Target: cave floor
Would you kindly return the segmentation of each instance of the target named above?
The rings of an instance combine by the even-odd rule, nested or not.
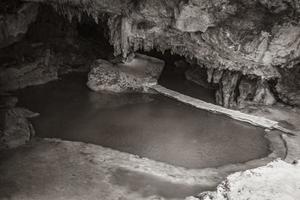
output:
[[[159,199],[181,199],[192,194],[197,194],[202,191],[212,189],[211,187],[198,185],[191,185],[179,182],[187,181],[192,178],[192,173],[185,173],[183,169],[170,166],[152,161],[128,154],[90,144],[49,139],[37,139],[24,146],[13,150],[9,150],[1,153],[0,160],[0,181],[1,185],[0,190],[0,199],[46,200],[59,199],[83,199],[87,200],[92,199],[110,200]],[[168,178],[163,179],[146,174],[156,173],[160,176]]]
[[[160,199],[183,199],[187,196],[200,194],[198,193],[209,190],[215,190],[216,186],[230,174],[237,171],[243,171],[247,169],[262,166],[271,161],[271,159],[257,161],[240,166],[228,166],[223,170],[218,170],[213,168],[194,170],[190,170],[143,158],[96,145],[78,142],[65,141],[54,139],[41,139],[37,138],[26,145],[12,150],[1,152],[0,157],[0,199],[33,199],[31,200],[40,199],[76,199],[127,200]],[[284,106],[277,105],[270,107],[250,107],[242,112],[263,117],[280,122],[280,125],[299,133],[294,136],[283,134],[287,147],[287,154],[285,161],[291,162],[300,159],[300,112],[296,109],[291,109]],[[297,177],[287,184],[296,185]],[[280,179],[278,183],[270,183],[271,185],[280,185]],[[243,187],[247,187],[247,183],[243,183]],[[255,193],[260,191],[254,191],[250,189],[251,192]],[[275,188],[272,186],[270,190]]]
[[[257,167],[257,163],[241,167],[232,167],[222,172],[213,169],[195,170],[188,170],[143,158],[134,155],[113,150],[96,145],[78,142],[74,142],[51,139],[39,139],[37,138],[26,145],[12,150],[1,152],[0,157],[0,199],[22,199],[26,200],[75,199],[127,200],[160,199],[183,199],[187,196],[196,195],[203,191],[212,190],[231,173]],[[294,125],[294,130],[298,130],[298,112],[291,114],[287,114],[286,108],[282,107],[266,108],[252,113],[257,115],[272,118],[282,119],[282,124],[286,118],[286,126]],[[300,145],[300,135],[294,136],[286,136],[284,138],[288,145],[288,152],[286,161],[292,161],[300,158],[299,143]],[[240,186],[251,192],[257,194],[262,192],[267,195],[266,190],[258,191],[253,191],[253,188],[249,188],[246,182],[240,181],[243,185]],[[272,183],[267,178],[265,183],[270,185],[270,192],[274,192],[274,182],[279,181],[275,177]],[[285,183],[285,185],[292,185],[297,183],[297,176],[289,183]],[[271,161],[269,159],[258,164],[262,166]]]
[[[246,109],[241,110],[242,112],[261,117],[265,117],[265,118],[279,122],[279,125],[285,128],[292,130],[295,134],[293,135],[284,134],[283,137],[286,143],[288,151],[287,150],[287,155],[285,160],[288,162],[292,162],[296,160],[300,160],[300,109],[298,108],[293,108],[285,106],[281,104],[275,104],[277,105],[256,107],[256,106],[246,108]]]
[[[246,163],[226,166],[219,168],[193,169],[187,169],[152,160],[134,155],[87,143],[66,141],[55,139],[44,139],[36,138],[26,145],[12,150],[7,150],[0,153],[0,199],[22,199],[26,200],[75,199],[125,200],[164,199],[183,199],[188,196],[195,195],[205,191],[212,191],[229,175],[235,172],[264,166],[275,158],[264,158]],[[274,120],[279,121],[281,125],[298,133],[300,129],[300,111],[277,105],[270,107],[250,108],[244,112]],[[294,136],[282,134],[287,146],[287,154],[285,161],[291,162],[300,159],[300,134]],[[257,194],[274,191],[274,187],[280,185],[276,177],[271,180],[267,178],[263,179],[266,183],[259,184],[269,184],[269,191],[262,191],[258,188],[252,189],[246,182],[240,181],[241,189]],[[295,185],[299,177],[295,177],[286,185]]]

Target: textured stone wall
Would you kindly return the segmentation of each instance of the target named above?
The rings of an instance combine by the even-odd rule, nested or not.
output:
[[[85,12],[93,15],[95,19],[99,17],[99,13],[105,12],[110,14],[109,26],[111,33],[111,42],[114,46],[116,54],[121,54],[125,56],[131,51],[135,51],[139,49],[148,50],[155,48],[162,51],[170,49],[175,53],[196,59],[199,63],[203,63],[209,68],[229,69],[235,71],[240,71],[244,74],[252,74],[267,79],[280,76],[276,66],[290,66],[298,62],[300,56],[299,45],[300,41],[299,10],[299,2],[291,0],[272,1],[264,0],[251,1],[207,0],[202,1],[196,0],[185,1],[175,0],[167,0],[115,1],[109,4],[105,1],[47,0],[31,0],[34,1],[50,3],[60,12],[67,16],[78,17]]]
[[[30,3],[24,3],[26,4],[17,5],[16,4],[14,8],[9,9],[9,7],[8,6],[5,10],[5,5],[1,5],[3,10],[0,13],[0,48],[2,48],[10,45],[20,40],[25,35],[28,30],[29,25],[35,21],[38,13],[38,4]]]
[[[32,2],[37,2],[49,4],[59,13],[71,21],[75,19],[81,21],[83,15],[89,15],[98,23],[103,17],[103,13],[108,17],[109,39],[114,48],[115,55],[126,57],[132,52],[140,50],[147,51],[154,49],[163,52],[170,49],[173,54],[181,55],[192,61],[212,71],[220,71],[224,75],[219,78],[220,91],[217,95],[217,102],[227,107],[243,101],[243,98],[253,99],[264,104],[270,104],[275,103],[268,80],[281,80],[282,74],[280,69],[294,69],[300,61],[300,4],[298,0],[254,0],[250,1],[242,0],[123,0],[26,0]],[[239,91],[246,96],[245,88],[249,79],[256,80],[254,85],[256,89],[251,97],[239,97],[235,91]],[[285,96],[278,94],[279,98]],[[282,93],[282,89],[276,92]],[[248,78],[239,78],[244,76]]]

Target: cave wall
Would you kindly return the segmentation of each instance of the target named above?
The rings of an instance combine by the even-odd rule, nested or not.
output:
[[[92,62],[98,58],[106,58],[112,51],[112,49],[107,41],[105,41],[102,30],[106,29],[106,23],[96,24],[94,20],[87,15],[83,15],[81,24],[76,20],[71,21],[55,11],[52,6],[42,4],[30,3],[21,3],[15,11],[22,8],[32,8],[26,12],[34,12],[36,16],[32,22],[26,26],[26,31],[22,36],[16,40],[12,40],[6,39],[11,43],[7,46],[0,48],[0,90],[13,90],[32,85],[42,84],[59,78],[63,74],[76,71],[83,72],[88,72]],[[95,32],[87,36],[84,31],[88,27],[93,27],[87,30]],[[20,28],[12,22],[10,25],[16,27],[17,32],[21,32]],[[23,12],[16,12],[15,15],[21,15],[17,19],[22,17],[27,18],[23,16]],[[6,9],[4,16],[11,16]],[[14,2],[10,2],[5,5],[10,5]],[[5,29],[8,33],[10,29]],[[30,16],[33,14],[27,14]]]
[[[244,74],[252,74],[267,79],[280,76],[276,66],[290,66],[298,62],[300,54],[298,50],[300,33],[299,18],[299,1],[270,1],[262,0],[258,1],[226,0],[202,1],[192,0],[188,1],[170,0],[115,1],[108,5],[106,1],[76,1],[48,0],[32,0],[34,1],[50,3],[60,12],[69,17],[80,17],[82,12],[87,12],[95,18],[99,17],[99,13],[106,12],[110,14],[109,25],[111,33],[110,38],[115,48],[115,53],[126,56],[128,52],[140,49],[149,50],[156,48],[162,51],[169,49],[178,54],[194,58],[208,67],[240,71]]]
[[[27,3],[23,4],[18,1],[13,0],[9,1],[8,0],[4,0],[0,2],[0,48],[6,47],[22,39],[25,35],[28,30],[30,24],[35,21],[38,13],[38,4],[31,3]]]
[[[300,26],[299,22],[300,16],[300,4],[298,0],[251,0],[156,0],[37,0],[27,0],[25,1],[42,3],[52,6],[56,12],[71,22],[76,21],[81,23],[84,16],[88,16],[94,20],[97,25],[103,23],[103,18],[107,23],[109,40],[113,47],[115,56],[119,55],[126,57],[137,50],[148,51],[155,49],[162,52],[169,50],[173,53],[183,56],[190,61],[208,69],[210,76],[215,76],[220,88],[216,95],[217,102],[227,107],[233,107],[243,101],[242,99],[251,99],[264,104],[272,104],[276,102],[275,97],[271,90],[270,80],[278,80],[279,85],[283,76],[282,70],[297,68],[300,59]],[[283,97],[283,90],[278,86],[275,92],[277,97]]]

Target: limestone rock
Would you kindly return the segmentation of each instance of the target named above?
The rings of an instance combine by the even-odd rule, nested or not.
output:
[[[11,14],[5,15],[4,16],[0,14],[0,48],[10,45],[15,42],[21,39],[26,33],[30,24],[35,21],[38,13],[38,5],[34,3],[24,3],[16,12]]]
[[[36,59],[35,61],[5,68],[0,68],[1,73],[0,74],[0,90],[13,90],[23,88],[32,85],[36,85],[45,83],[58,78],[57,69],[56,64],[52,63],[51,54],[50,50],[46,50],[43,55]]]
[[[213,20],[211,15],[201,8],[202,7],[187,4],[181,6],[178,16],[176,18],[175,27],[179,30],[180,30],[184,32],[195,32],[199,31],[204,32],[206,31],[208,27],[213,26]]]
[[[207,82],[211,83],[213,78],[214,69],[210,68],[211,69],[207,69]]]
[[[240,109],[246,106],[251,102],[253,101],[255,93],[256,93],[257,85],[257,80],[248,78],[246,77],[242,77],[240,83],[238,87],[239,93],[239,95],[237,99],[237,103]]]
[[[184,1],[176,0],[158,0],[124,1],[116,0],[109,4],[107,0],[83,2],[75,0],[70,0],[64,4],[59,0],[28,0],[36,2],[48,2],[56,8],[58,3],[63,5],[64,9],[56,9],[66,15],[81,15],[78,10],[87,11],[93,16],[104,12],[110,14],[109,21],[110,42],[114,46],[115,54],[126,54],[131,51],[143,50],[148,51],[154,49],[161,51],[169,50],[173,53],[181,55],[189,59],[193,59],[207,67],[221,70],[238,71],[245,75],[253,75],[266,80],[281,77],[277,69],[278,65],[286,67],[299,59],[299,41],[300,36],[299,21],[299,3],[294,0],[261,0],[253,1],[205,0],[201,1],[197,0]],[[129,23],[123,23],[124,19]]]
[[[264,200],[268,199],[277,200],[287,199],[294,200],[298,199],[300,196],[299,181],[300,183],[300,167],[299,162],[296,164],[289,164],[281,160],[277,160],[270,163],[266,166],[261,167],[254,169],[249,170],[242,172],[238,172],[231,175],[227,177],[225,181],[218,185],[216,192],[206,192],[202,193],[197,197],[201,200],[227,200],[231,199],[248,200]]]
[[[136,54],[136,57],[132,59],[130,63],[125,63],[113,64],[105,60],[99,59],[93,64],[89,73],[88,78],[87,86],[91,89],[95,91],[99,91],[101,90],[113,92],[128,92],[139,91],[141,92],[146,90],[147,86],[156,83],[163,69],[164,62],[158,59],[143,55],[139,54]]]
[[[280,99],[284,102],[291,105],[300,106],[300,66],[299,64],[294,67],[290,69],[281,69],[280,72],[282,77],[278,82],[276,85],[276,90]]]
[[[213,73],[212,77],[213,75],[212,82],[216,84],[219,83],[222,78],[224,71],[223,70],[219,70],[215,69],[213,72]]]
[[[115,66],[111,63],[105,60],[99,59],[92,65],[91,70],[88,75],[88,79],[87,86],[91,89],[95,91],[104,90],[120,92],[122,89],[119,82],[121,81],[119,72],[120,73],[116,66]]]
[[[219,90],[220,93],[222,93],[222,99],[218,99],[220,104],[220,100],[222,100],[222,105],[227,108],[236,106],[235,105],[235,96],[236,98],[235,90],[237,86],[237,83],[240,77],[240,73],[230,72],[227,71],[224,75],[223,73],[222,79]]]
[[[15,98],[13,98],[9,100],[13,102],[12,103],[8,102],[7,105],[8,105],[7,109],[1,111],[2,116],[4,116],[3,119],[3,127],[2,134],[0,134],[0,148],[14,148],[24,144],[30,140],[35,134],[35,133],[34,129],[32,125],[29,121],[28,118],[36,117],[38,114],[31,111],[25,108],[17,107],[13,107],[16,103]]]
[[[271,92],[267,83],[263,81],[259,81],[258,85],[253,101],[258,104],[265,105],[271,105],[277,102],[274,96]]]
[[[213,81],[219,84],[219,88],[216,92],[216,103],[225,107],[230,108],[235,108],[237,107],[242,108],[248,105],[272,105],[276,103],[276,99],[270,89],[269,85],[267,81],[254,78],[251,78],[244,76],[241,77],[241,74],[237,72],[223,71],[225,72],[220,73],[220,71],[215,71],[213,74]]]

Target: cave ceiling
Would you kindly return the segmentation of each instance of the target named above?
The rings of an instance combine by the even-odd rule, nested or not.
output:
[[[55,0],[27,0],[25,1],[50,4],[58,12],[71,20],[75,19],[80,21],[83,14],[91,15],[97,23],[104,13],[109,16],[107,22],[110,32],[110,42],[114,47],[115,55],[121,55],[125,57],[133,51],[142,50],[146,51],[154,49],[161,51],[171,50],[172,53],[181,55],[194,62],[204,64],[207,68],[226,69],[253,75],[266,79],[280,77],[279,68],[293,68],[300,60],[300,26],[299,22],[300,10],[300,2],[295,0],[179,0]]]

